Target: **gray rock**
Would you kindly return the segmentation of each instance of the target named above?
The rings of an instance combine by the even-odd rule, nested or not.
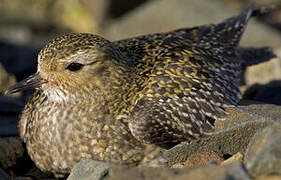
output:
[[[170,31],[170,30],[187,27],[191,27],[204,24],[216,23],[235,14],[239,13],[227,8],[221,3],[217,1],[201,0],[172,0],[174,1],[166,0],[153,0],[155,1],[150,1],[140,6],[135,10],[122,17],[121,19],[114,22],[105,29],[105,35],[114,40],[150,33]],[[259,46],[281,47],[281,36],[277,31],[253,20],[246,31],[242,41],[242,45]]]
[[[256,134],[251,141],[248,148],[246,152],[245,161],[249,172],[252,176],[256,177],[260,175],[281,174],[281,123],[277,123],[257,133]],[[280,118],[281,120],[281,115]]]
[[[257,131],[266,127],[272,124],[277,121],[281,122],[280,121],[281,113],[281,106],[272,105],[268,104],[253,104],[249,105],[249,103],[254,103],[256,102],[242,101],[240,106],[233,108],[228,109],[228,116],[226,120],[222,121],[216,121],[214,126],[216,126],[214,135],[207,139],[200,140],[189,142],[184,142],[163,153],[165,158],[169,160],[169,166],[177,163],[183,163],[186,159],[192,155],[197,153],[209,151],[213,151],[218,152],[221,157],[229,156],[240,152],[244,154],[250,141],[254,135]]]
[[[67,179],[68,180],[102,180],[106,179],[111,172],[111,170],[113,167],[114,166],[110,163],[102,162],[89,159],[83,159],[77,164],[76,164],[71,173]]]
[[[176,169],[154,168],[141,168],[121,169],[113,172],[113,176],[110,177],[110,180],[123,180],[127,179],[142,180],[159,180],[157,179],[166,180],[184,180],[189,179],[204,180],[208,179],[225,180],[248,180],[250,179],[242,163],[238,162],[233,163],[224,166],[210,165],[198,168],[190,169],[186,168],[182,169]]]

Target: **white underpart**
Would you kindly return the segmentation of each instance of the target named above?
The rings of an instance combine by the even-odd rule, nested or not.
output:
[[[72,99],[71,94],[69,93],[63,93],[60,89],[56,88],[52,88],[44,86],[42,86],[43,89],[46,96],[47,96],[49,101],[51,101],[60,103],[67,102],[71,99]]]

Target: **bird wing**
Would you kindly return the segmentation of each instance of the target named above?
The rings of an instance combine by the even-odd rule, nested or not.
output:
[[[137,65],[136,72],[141,80],[145,73],[145,80],[142,80],[141,89],[137,94],[136,102],[128,117],[129,127],[132,133],[137,139],[146,143],[158,144],[159,145],[207,136],[212,132],[215,120],[225,119],[225,107],[237,104],[239,95],[238,83],[241,64],[236,54],[236,49],[247,23],[253,12],[253,5],[251,5],[238,15],[227,19],[218,24],[214,25],[201,26],[185,29],[181,29],[166,33],[153,34],[115,42],[118,46],[128,54]]]
[[[238,102],[239,88],[238,90],[237,72],[231,69],[237,69],[234,64],[227,63],[224,57],[216,56],[213,52],[209,50],[191,47],[187,45],[172,49],[167,53],[160,57],[155,57],[161,59],[155,61],[155,65],[142,91],[137,94],[137,100],[135,105],[128,117],[129,127],[133,135],[139,140],[143,142],[161,145],[165,145],[170,143],[193,139],[210,135],[213,129],[215,120],[221,120],[225,118],[225,107],[234,105]]]

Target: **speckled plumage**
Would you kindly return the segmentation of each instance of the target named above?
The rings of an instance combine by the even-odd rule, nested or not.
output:
[[[112,42],[96,35],[88,34],[70,34],[59,37],[51,41],[40,53],[38,59],[38,73],[31,77],[29,81],[40,76],[41,80],[35,93],[24,109],[19,124],[20,135],[26,143],[29,155],[40,169],[58,174],[68,173],[81,158],[91,158],[97,160],[125,164],[131,166],[154,160],[156,156],[148,157],[152,153],[158,155],[158,146],[163,147],[172,143],[206,137],[212,133],[215,120],[223,120],[225,116],[225,107],[236,105],[239,100],[239,76],[243,62],[236,51],[240,38],[253,11],[252,5],[239,15],[228,19],[219,24],[177,30],[166,33],[153,34]],[[78,63],[84,65],[80,70],[72,71],[67,68],[72,63]]]

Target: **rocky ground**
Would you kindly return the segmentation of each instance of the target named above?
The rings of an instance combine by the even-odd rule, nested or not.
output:
[[[0,5],[0,157],[0,179],[53,179],[53,177],[39,171],[28,157],[24,145],[18,136],[16,124],[20,112],[32,92],[25,92],[11,96],[3,96],[3,92],[12,84],[26,77],[36,71],[36,61],[37,53],[47,40],[63,32],[89,32],[101,34],[112,40],[148,33],[166,31],[178,28],[217,22],[238,12],[247,5],[248,1],[231,1],[219,0],[215,1],[201,0],[137,0],[133,3],[121,0],[117,3],[113,0],[97,0],[93,1],[85,0],[72,0],[70,4],[63,1],[48,0],[37,1],[23,0],[4,0]],[[209,138],[188,143],[184,142],[168,150],[163,151],[163,156],[168,160],[170,168],[127,168],[90,160],[83,160],[76,165],[68,179],[74,180],[107,179],[121,180],[126,179],[161,179],[165,180],[198,179],[247,179],[270,180],[281,179],[281,62],[281,3],[277,0],[264,1],[260,0],[258,5],[265,5],[276,4],[279,9],[272,14],[251,22],[241,42],[243,46],[271,46],[278,57],[264,63],[250,67],[246,70],[241,88],[243,99],[238,107],[229,109],[227,120],[216,122],[216,134]]]

